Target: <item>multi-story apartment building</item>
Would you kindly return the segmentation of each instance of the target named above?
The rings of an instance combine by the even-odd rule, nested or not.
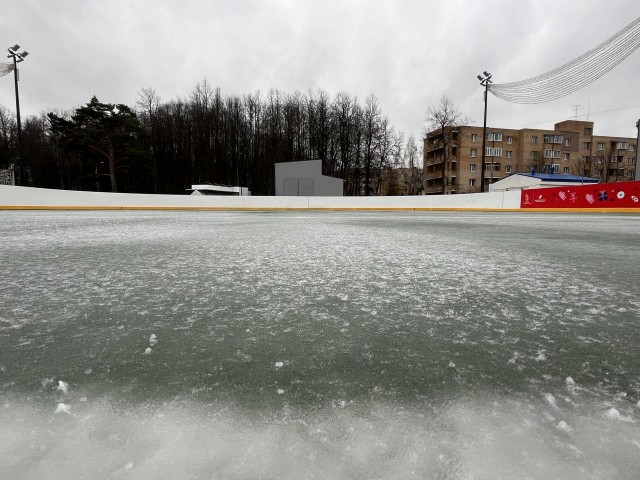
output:
[[[637,142],[635,138],[610,137],[593,135],[594,122],[568,120],[556,124],[553,130],[529,129],[511,129],[487,127],[485,165],[485,191],[489,190],[488,185],[514,173],[532,171],[562,173],[588,176],[604,182],[626,181],[635,179]],[[482,127],[460,126],[436,130],[428,133],[424,140],[424,194],[436,194],[471,193],[480,191],[482,156]]]

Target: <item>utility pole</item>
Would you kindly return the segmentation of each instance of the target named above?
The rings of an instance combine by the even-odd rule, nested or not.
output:
[[[21,124],[19,98],[18,81],[18,72],[17,63],[22,62],[29,53],[25,51],[18,53],[20,46],[16,44],[12,47],[8,48],[9,53],[8,58],[12,58],[14,66],[14,80],[15,88],[16,108],[17,130],[17,140],[16,144],[17,150],[18,176],[19,178],[18,185],[23,185],[29,182],[25,182],[25,171],[21,153]]]
[[[485,87],[484,96],[484,119],[483,128],[482,151],[481,178],[480,193],[485,191],[484,183],[485,177],[486,153],[486,138],[487,116],[488,87],[491,82],[492,75],[485,70],[483,73],[484,76],[479,75],[476,77],[480,80],[480,84]]]

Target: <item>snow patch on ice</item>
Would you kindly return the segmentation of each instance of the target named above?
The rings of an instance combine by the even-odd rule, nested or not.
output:
[[[71,408],[72,407],[62,402],[57,404],[57,407],[54,413],[56,414],[59,413],[64,413],[71,414],[70,410]]]
[[[68,395],[68,383],[61,380],[58,381],[58,386],[56,391],[61,391],[65,396]]]
[[[553,408],[558,409],[558,407],[554,395],[550,393],[546,393],[545,395],[545,399]]]

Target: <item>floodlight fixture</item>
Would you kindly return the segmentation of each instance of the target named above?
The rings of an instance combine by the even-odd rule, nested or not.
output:
[[[17,50],[21,47],[17,44],[15,44],[12,48],[11,46],[11,50],[14,50],[12,51],[17,52]]]

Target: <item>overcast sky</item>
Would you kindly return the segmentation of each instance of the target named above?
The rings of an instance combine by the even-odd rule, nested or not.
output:
[[[203,78],[226,94],[243,94],[275,88],[285,92],[322,88],[332,96],[346,90],[362,102],[372,92],[394,126],[408,135],[423,136],[427,106],[435,104],[446,94],[473,123],[481,126],[483,113],[482,90],[475,75],[488,69],[497,84],[521,80],[549,71],[594,47],[640,16],[639,0],[450,0],[444,1],[368,0],[99,0],[23,0],[1,10],[0,33],[5,48],[18,43],[30,53],[20,68],[20,96],[22,116],[57,109],[71,109],[87,102],[94,95],[103,101],[134,105],[138,94],[143,87],[154,87],[163,101],[187,96]],[[595,122],[595,134],[636,137],[635,123],[640,116],[640,49],[620,65],[594,83],[572,95],[541,105],[525,106],[508,103],[490,96],[488,125],[506,128],[553,128],[553,122],[575,117],[574,105],[581,105],[577,115]],[[12,74],[0,78],[0,103],[14,112],[15,102]]]

